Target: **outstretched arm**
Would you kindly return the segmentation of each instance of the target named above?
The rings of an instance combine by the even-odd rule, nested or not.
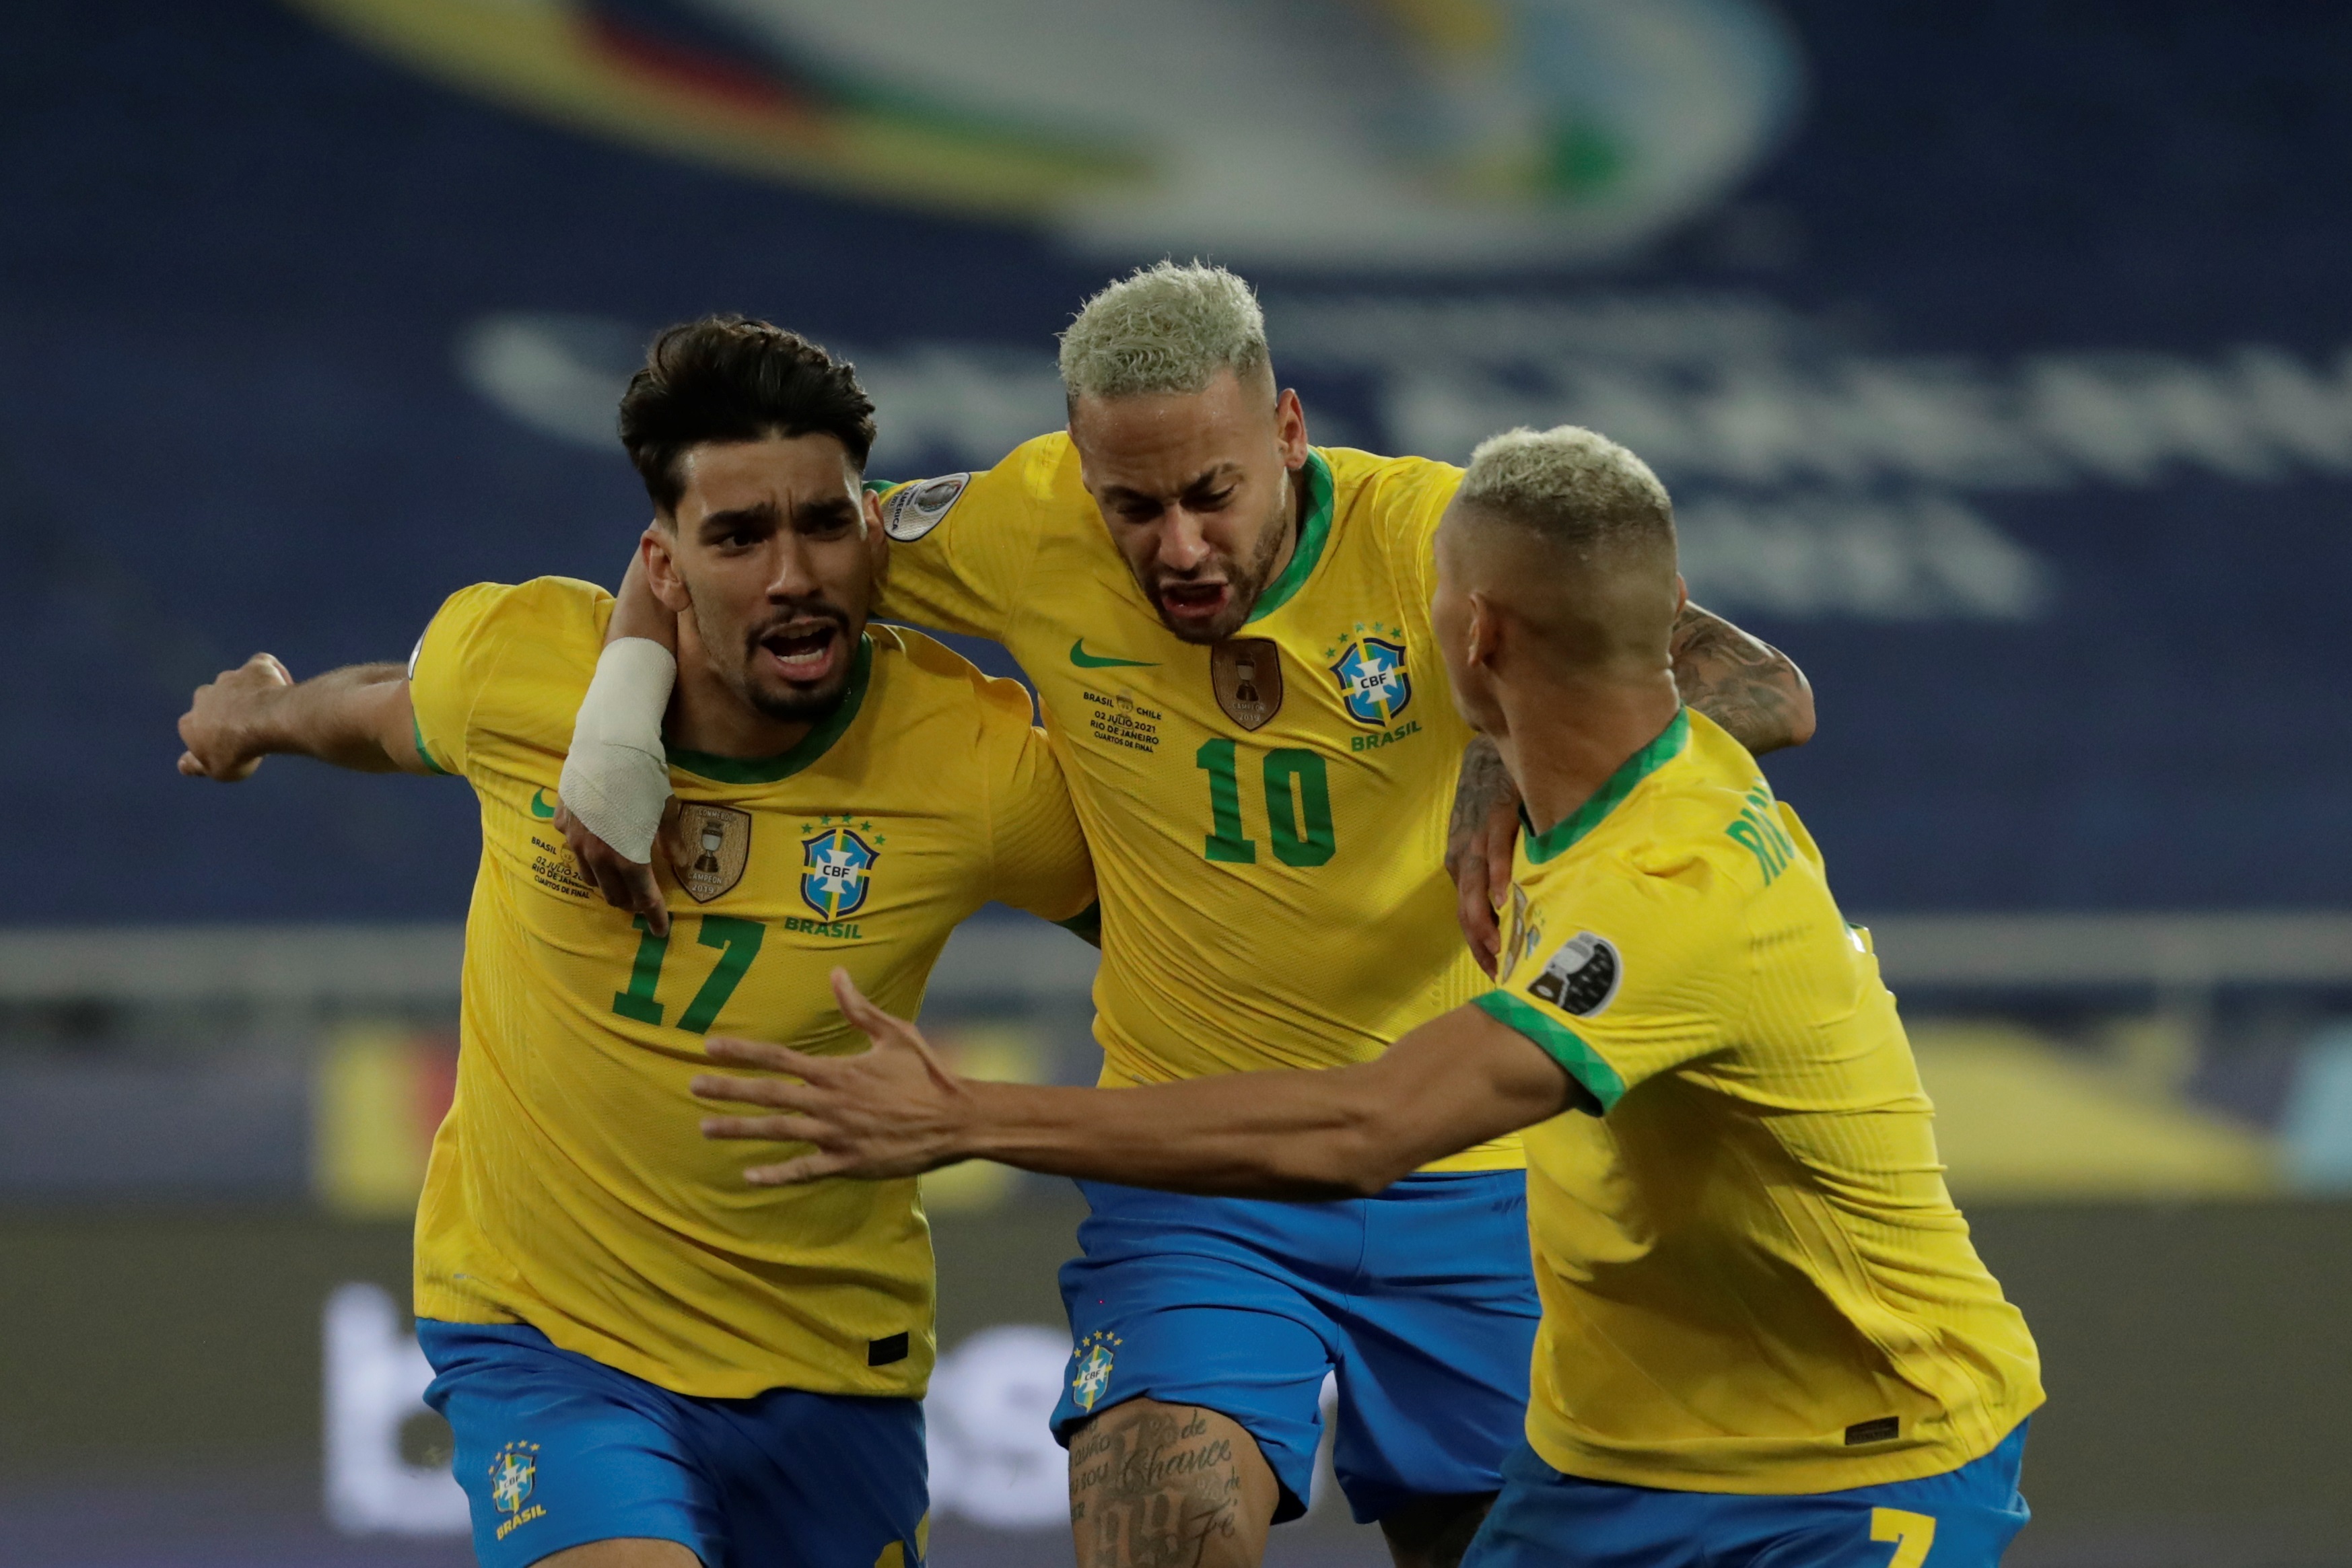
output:
[[[407,680],[398,663],[348,666],[296,685],[281,662],[264,652],[198,689],[177,727],[185,749],[177,762],[180,773],[231,783],[249,777],[266,756],[281,753],[306,756],[358,771],[425,773],[431,770],[416,746]]]
[[[810,1144],[812,1151],[746,1172],[753,1185],[781,1185],[830,1176],[902,1177],[968,1158],[984,1158],[1034,1171],[1202,1194],[1311,1201],[1376,1193],[1431,1160],[1547,1118],[1575,1103],[1580,1092],[1566,1072],[1529,1040],[1474,1007],[1458,1008],[1413,1030],[1374,1061],[1341,1069],[1238,1073],[1125,1090],[1044,1087],[963,1080],[947,1071],[912,1025],[876,1009],[838,968],[832,980],[845,1016],[873,1040],[873,1050],[856,1056],[814,1057],[779,1046],[720,1038],[707,1044],[719,1061],[795,1075],[798,1080],[702,1075],[693,1088],[703,1099],[772,1107],[783,1113],[706,1117],[705,1136]]]

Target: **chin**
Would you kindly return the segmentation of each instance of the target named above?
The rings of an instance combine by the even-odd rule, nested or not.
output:
[[[750,694],[751,704],[768,718],[782,722],[803,722],[820,720],[830,716],[841,706],[849,684],[845,677],[822,686],[810,688],[766,688]]]

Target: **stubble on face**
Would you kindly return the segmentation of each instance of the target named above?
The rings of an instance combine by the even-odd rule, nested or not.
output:
[[[1129,560],[1131,573],[1164,626],[1181,641],[1207,646],[1231,639],[1248,622],[1270,581],[1292,526],[1294,480],[1281,486],[1273,511],[1261,526],[1250,559],[1245,562],[1218,552],[1192,572],[1178,574],[1159,570],[1156,561],[1140,565]],[[1170,612],[1166,589],[1201,579],[1226,583],[1229,594],[1222,610],[1210,622],[1181,621]]]

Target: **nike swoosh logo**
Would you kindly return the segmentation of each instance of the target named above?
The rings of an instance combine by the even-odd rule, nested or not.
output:
[[[551,820],[555,814],[555,806],[543,800],[543,790],[535,789],[530,803],[530,810],[533,817],[544,820]]]
[[[1083,649],[1083,635],[1074,643],[1070,654],[1071,664],[1081,668],[1136,667],[1158,667],[1154,663],[1112,657],[1105,657],[1089,654]]]

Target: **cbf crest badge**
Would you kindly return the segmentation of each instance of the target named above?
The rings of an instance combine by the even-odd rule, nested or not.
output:
[[[1109,1331],[1095,1331],[1080,1340],[1074,1354],[1074,1369],[1071,1385],[1073,1399],[1082,1410],[1091,1411],[1108,1390],[1115,1358],[1115,1348],[1123,1342]]]
[[[859,910],[868,899],[874,865],[878,857],[877,841],[870,841],[844,821],[840,825],[821,825],[817,831],[803,839],[804,866],[801,887],[803,901],[825,921],[836,921]],[[861,824],[870,832],[871,823]]]
[[[732,890],[742,878],[748,864],[752,820],[749,812],[731,808],[702,804],[682,805],[677,827],[677,852],[672,862],[680,883],[698,903],[708,903]]]
[[[508,1443],[495,1454],[488,1469],[491,1500],[499,1513],[517,1514],[530,1496],[535,1484],[537,1443],[519,1441]]]
[[[1284,676],[1277,645],[1270,639],[1233,639],[1213,645],[1211,651],[1211,674],[1213,693],[1222,710],[1245,730],[1254,731],[1265,726],[1281,707],[1284,695]]]
[[[1402,627],[1358,623],[1352,633],[1342,639],[1339,645],[1326,651],[1349,716],[1360,725],[1376,729],[1388,727],[1409,705],[1412,690]]]

